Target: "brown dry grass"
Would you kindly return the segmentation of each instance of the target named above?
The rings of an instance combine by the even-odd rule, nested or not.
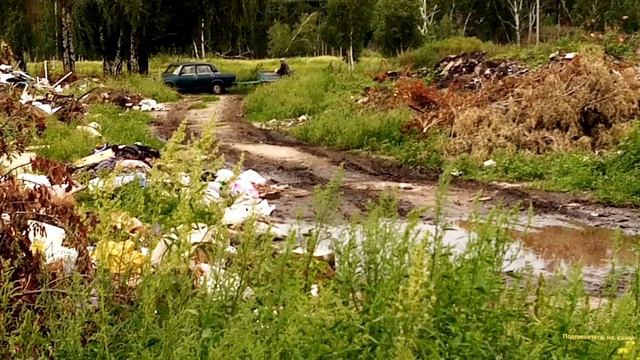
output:
[[[602,59],[584,57],[568,62],[551,63],[538,71],[519,77],[510,77],[496,83],[488,84],[478,92],[449,92],[449,96],[442,97],[448,101],[435,111],[426,113],[413,121],[410,127],[424,133],[436,126],[450,128],[451,140],[446,150],[450,155],[469,154],[478,157],[486,157],[497,150],[516,151],[526,151],[539,154],[552,151],[585,150],[592,151],[611,148],[628,128],[629,122],[638,116],[640,99],[640,84],[635,70],[631,67],[618,72]]]

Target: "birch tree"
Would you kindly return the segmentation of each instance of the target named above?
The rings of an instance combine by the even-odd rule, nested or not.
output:
[[[525,9],[527,9],[527,1],[523,0],[500,0],[504,1],[507,8],[510,16],[510,20],[505,20],[498,14],[502,21],[510,26],[513,30],[515,34],[516,38],[516,43],[519,45],[523,44],[521,40],[523,20],[525,16]]]
[[[62,59],[64,71],[66,73],[75,71],[75,65],[76,57],[74,41],[74,34],[75,28],[73,14],[73,6],[74,4],[73,0],[62,0],[60,3],[61,24],[62,50]]]
[[[421,17],[422,23],[418,28],[423,37],[426,36],[435,23],[436,17],[440,10],[437,3],[433,4],[428,0],[422,0],[419,8]]]

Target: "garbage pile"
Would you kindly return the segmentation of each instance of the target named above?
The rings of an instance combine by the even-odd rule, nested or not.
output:
[[[288,232],[270,224],[269,217],[276,208],[268,202],[277,198],[283,187],[268,180],[252,169],[237,174],[228,169],[220,169],[214,174],[205,173],[197,182],[186,174],[181,174],[178,188],[196,189],[201,206],[218,206],[222,208],[221,221],[217,225],[191,224],[167,230],[154,247],[149,240],[139,241],[149,233],[149,226],[125,213],[113,214],[112,219],[95,219],[88,223],[76,212],[74,194],[85,191],[115,194],[123,185],[131,183],[135,186],[146,187],[168,181],[161,176],[151,177],[151,171],[161,154],[157,149],[137,143],[132,145],[104,145],[96,148],[93,154],[67,165],[37,157],[30,158],[18,168],[0,169],[5,174],[0,180],[0,205],[3,203],[0,252],[4,259],[15,259],[15,266],[25,271],[16,273],[16,281],[24,280],[26,275],[49,271],[59,275],[77,271],[82,262],[82,272],[89,274],[100,264],[116,276],[128,275],[134,285],[138,275],[150,266],[159,266],[167,255],[186,239],[194,249],[182,255],[191,260],[192,270],[197,276],[196,284],[215,294],[219,281],[212,281],[221,275],[233,285],[237,276],[227,270],[222,263],[211,263],[198,249],[205,244],[224,243],[224,251],[234,255],[236,251],[230,238],[221,239],[220,227],[227,227],[229,234],[237,234],[250,219],[257,219],[256,231],[274,239],[284,239]],[[114,233],[113,238],[103,239],[91,247],[87,239],[88,230],[99,223],[112,224]],[[17,221],[30,205],[33,214],[22,222]],[[20,227],[13,231],[13,238],[8,238],[7,227]],[[45,268],[39,267],[41,255]],[[76,230],[80,231],[81,237],[76,240]],[[44,228],[43,232],[36,231],[37,227]],[[8,244],[21,244],[17,248]],[[28,286],[39,287],[37,283]],[[177,196],[168,192],[167,196]],[[12,206],[4,206],[9,201]],[[19,239],[16,234],[24,234]]]
[[[168,107],[164,104],[160,103],[153,99],[146,98],[140,94],[129,93],[129,92],[122,90],[94,88],[93,90],[87,93],[80,98],[83,102],[88,103],[114,104],[123,109],[137,110],[146,112],[149,111],[168,111]]]
[[[438,65],[439,77],[434,85],[426,85],[423,80],[400,76],[395,82],[365,89],[364,94],[354,102],[379,110],[407,106],[413,110],[413,119],[405,124],[404,130],[422,136],[444,131],[450,137],[445,151],[450,155],[468,154],[485,158],[497,150],[508,151],[523,151],[540,154],[552,151],[597,151],[610,149],[615,145],[633,120],[640,114],[640,69],[630,64],[615,63],[599,58],[586,58],[574,53],[552,53],[547,64],[536,70],[529,70],[514,62],[486,60],[483,52],[450,56]]]
[[[29,124],[36,125],[40,130],[44,130],[46,123],[46,118],[47,114],[34,107],[26,105],[20,101],[16,95],[10,91],[3,91],[0,87],[0,116],[3,116],[9,119],[15,118],[27,121]]]
[[[488,60],[485,52],[474,52],[472,53],[464,53],[456,55],[452,55],[444,59],[436,65],[437,79],[438,88],[445,88],[452,87],[456,89],[477,90],[481,88],[485,82],[494,82],[502,79],[508,76],[521,76],[528,73],[530,69],[514,61],[502,60]]]
[[[52,93],[46,93],[43,95],[29,95],[25,87],[19,100],[22,104],[30,106],[39,110],[47,115],[51,115],[55,114],[60,121],[67,123],[80,119],[86,111],[85,105],[80,102],[72,95],[68,96]]]
[[[62,174],[63,168],[52,162],[35,160],[33,165],[46,174],[29,176],[20,178],[5,173],[0,180],[0,257],[4,260],[0,265],[0,272],[7,276],[8,283],[13,284],[12,300],[31,303],[36,300],[35,292],[28,292],[42,288],[43,273],[47,271],[53,279],[73,271],[88,275],[91,270],[88,248],[88,233],[94,219],[90,214],[80,215],[73,202],[56,197],[49,187],[41,186],[35,181],[53,183],[64,191],[66,178]]]
[[[497,150],[511,151],[522,150],[537,154],[553,151],[568,151],[573,150],[594,151],[608,149],[615,145],[630,123],[639,114],[640,88],[637,71],[633,68],[628,68],[621,72],[613,71],[605,61],[598,59],[583,59],[578,56],[570,60],[550,63],[538,70],[506,81],[488,84],[477,92],[447,92],[438,108],[415,117],[406,129],[423,134],[439,128],[446,128],[452,137],[447,150],[452,154],[470,153],[474,155],[487,156]]]
[[[86,111],[85,106],[81,103],[73,96],[67,96],[61,94],[63,90],[60,84],[69,77],[71,73],[64,77],[54,85],[50,85],[47,79],[35,78],[24,72],[15,70],[9,65],[0,65],[0,96],[7,101],[6,105],[11,98],[15,98],[19,92],[20,96],[17,100],[22,104],[39,110],[44,116],[55,114],[62,122],[69,122],[79,119]]]

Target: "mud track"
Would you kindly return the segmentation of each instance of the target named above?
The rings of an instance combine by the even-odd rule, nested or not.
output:
[[[236,163],[244,153],[244,167],[254,169],[274,182],[289,185],[280,199],[274,200],[278,210],[274,213],[275,217],[284,220],[313,218],[312,205],[313,190],[316,186],[328,183],[342,167],[344,171],[343,204],[341,211],[345,218],[365,210],[370,202],[375,200],[386,190],[392,190],[398,199],[398,212],[402,217],[415,208],[433,209],[436,204],[439,174],[432,172],[421,172],[388,160],[353,152],[336,151],[305,144],[286,135],[257,127],[248,122],[244,113],[243,96],[228,95],[200,110],[185,110],[190,129],[196,137],[206,127],[215,126],[221,152],[230,163]],[[620,228],[623,232],[632,235],[640,234],[640,211],[635,208],[619,208],[597,203],[590,196],[527,190],[511,184],[485,184],[454,179],[448,189],[445,205],[445,214],[451,221],[466,220],[474,210],[485,216],[497,206],[518,209],[521,223],[527,223],[530,205],[536,215],[531,220],[534,226],[541,226],[570,224],[612,229]],[[196,101],[198,97],[189,97],[175,106],[184,108]],[[429,221],[433,211],[426,211],[424,220]]]

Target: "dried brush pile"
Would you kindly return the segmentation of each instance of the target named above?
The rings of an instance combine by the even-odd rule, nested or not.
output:
[[[450,141],[447,150],[450,155],[469,154],[476,156],[486,156],[498,150],[517,151],[526,151],[538,154],[553,151],[586,150],[591,151],[610,148],[615,145],[630,123],[639,114],[640,94],[640,84],[636,70],[630,67],[620,71],[615,70],[603,60],[578,57],[569,62],[553,62],[538,70],[522,76],[513,76],[485,85],[481,90],[473,92],[454,92],[448,89],[431,98],[437,106],[432,104],[407,124],[407,130],[425,133],[437,128],[450,130]]]

